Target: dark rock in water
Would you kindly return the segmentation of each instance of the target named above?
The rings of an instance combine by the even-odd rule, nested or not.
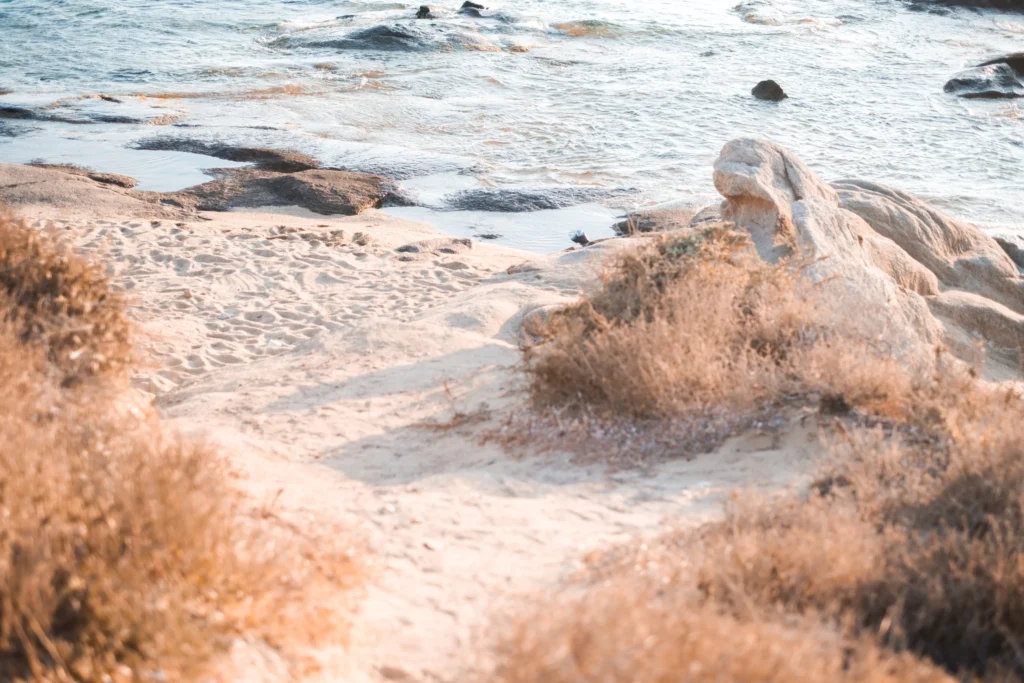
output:
[[[1024,85],[1020,82],[1014,69],[1006,63],[997,63],[992,65],[976,67],[959,73],[947,82],[944,87],[944,91],[965,98],[984,98],[988,99],[1024,97]]]
[[[431,11],[429,6],[420,6],[416,16],[417,19],[424,19],[431,18]]]
[[[471,16],[477,18],[482,18],[480,10],[487,9],[482,5],[470,0],[466,0],[461,7],[459,11],[460,14]]]
[[[413,51],[427,49],[432,45],[428,37],[414,29],[400,26],[389,26],[383,25],[372,27],[354,32],[343,39],[318,43],[307,43],[311,47],[328,47],[338,49],[369,49],[403,51]]]
[[[33,110],[23,107],[8,105],[0,105],[0,119],[34,119],[38,117]]]
[[[500,239],[502,236],[496,233],[481,233],[476,236],[480,239],[489,240],[493,240]]]
[[[383,178],[370,174],[323,170],[310,170],[287,174],[251,169],[231,169],[222,172],[222,178],[177,192],[161,194],[162,202],[192,210],[225,211],[235,208],[253,208],[267,206],[299,206],[313,212],[328,215],[335,214],[354,215],[366,209],[381,206],[391,190],[391,184]]]
[[[506,188],[492,188],[468,190],[456,194],[448,199],[447,208],[453,210],[515,213],[559,209],[608,198],[627,196],[631,192],[624,190],[609,190],[601,188],[581,187],[577,188],[543,188],[530,190]]]
[[[241,163],[251,163],[261,170],[290,173],[319,168],[318,160],[308,155],[293,150],[278,150],[266,148],[254,148],[183,138],[159,137],[141,141],[135,144],[134,148],[140,150],[175,151],[193,153]]]
[[[962,7],[978,9],[992,9],[1024,11],[1024,0],[916,0],[912,5],[912,9],[923,9],[923,5],[929,5]]]
[[[978,65],[979,67],[983,67],[1001,64],[1005,64],[1012,68],[1018,76],[1024,76],[1024,52],[1018,52],[1005,55],[989,60]]]
[[[769,79],[760,82],[752,89],[751,94],[756,98],[760,100],[778,102],[788,98],[788,96],[777,82]]]

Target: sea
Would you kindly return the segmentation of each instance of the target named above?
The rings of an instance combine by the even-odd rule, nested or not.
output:
[[[0,162],[70,163],[136,177],[141,189],[174,190],[209,180],[208,170],[237,164],[190,152],[144,149],[164,140],[294,149],[314,156],[326,167],[378,173],[396,180],[412,205],[384,209],[397,216],[430,222],[451,235],[484,237],[527,250],[550,251],[570,246],[569,235],[583,229],[592,240],[609,234],[618,216],[665,202],[697,206],[716,202],[711,167],[723,144],[738,136],[766,137],[790,148],[828,180],[853,177],[886,183],[926,198],[952,215],[1005,231],[1024,228],[1024,100],[961,100],[942,91],[952,74],[988,58],[1024,49],[1024,14],[959,9],[895,0],[484,0],[485,9],[460,13],[462,0],[431,1],[429,18],[416,19],[420,4],[352,0],[0,0]],[[790,96],[779,104],[755,100],[749,92],[762,79],[776,79]],[[459,200],[486,189],[487,206]]]

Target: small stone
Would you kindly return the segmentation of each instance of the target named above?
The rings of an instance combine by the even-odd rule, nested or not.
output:
[[[193,298],[193,294],[190,290],[186,289],[182,294],[183,298],[187,299],[191,299]]]
[[[410,681],[414,679],[409,673],[400,667],[389,665],[384,665],[377,668],[380,675],[386,679],[393,681]]]
[[[425,5],[420,7],[416,16],[417,19],[423,19],[432,18],[431,13],[430,7]]]

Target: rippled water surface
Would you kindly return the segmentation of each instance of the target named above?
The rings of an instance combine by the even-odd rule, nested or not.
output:
[[[434,20],[415,20],[413,4],[327,0],[0,0],[0,93],[0,105],[37,108],[55,120],[0,119],[0,161],[69,161],[136,176],[151,189],[172,189],[204,180],[198,169],[226,165],[218,160],[169,152],[131,151],[142,140],[163,136],[302,149],[329,166],[377,172],[402,180],[421,206],[395,212],[434,221],[455,233],[499,233],[510,243],[539,250],[567,245],[566,232],[581,227],[600,235],[620,210],[671,199],[712,200],[711,164],[724,142],[739,135],[766,136],[791,147],[827,178],[854,176],[886,182],[933,199],[955,214],[1000,227],[1024,227],[1024,104],[959,100],[941,92],[951,74],[988,56],[1024,49],[1024,15],[956,10],[940,14],[913,10],[901,0],[623,0],[522,0],[494,3],[478,17],[456,13],[462,0],[433,4]],[[544,188],[554,186],[585,186],[617,191],[573,208],[524,214],[454,211],[449,200],[454,191],[481,187]],[[764,77],[778,80],[792,97],[779,105],[757,102],[748,91]]]

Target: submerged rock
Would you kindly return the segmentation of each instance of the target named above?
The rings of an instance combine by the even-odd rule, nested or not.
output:
[[[750,234],[758,255],[771,262],[796,254],[808,261],[803,271],[819,283],[838,319],[857,324],[863,333],[890,346],[899,355],[929,352],[936,341],[943,340],[964,359],[977,360],[969,341],[981,337],[996,353],[1013,353],[1024,344],[1024,283],[1017,268],[995,241],[973,225],[956,220],[908,194],[874,183],[847,180],[830,187],[789,151],[766,140],[740,139],[727,143],[715,165],[714,183],[724,198],[722,216]]]
[[[788,96],[777,82],[769,79],[761,81],[752,89],[751,94],[756,98],[760,100],[778,102],[788,98]]]
[[[133,147],[140,150],[175,151],[204,155],[226,160],[243,163],[251,163],[261,170],[290,173],[319,168],[318,160],[308,155],[292,150],[280,150],[265,148],[256,148],[183,138],[159,137],[138,142]]]
[[[223,172],[219,179],[180,191],[161,195],[163,203],[191,210],[222,211],[239,208],[253,208],[269,206],[298,206],[319,214],[355,215],[367,209],[381,206],[391,193],[392,187],[390,182],[379,176],[369,174],[327,170],[309,170],[292,173],[281,173],[252,169],[232,169]]]
[[[490,188],[467,190],[451,196],[447,201],[447,208],[455,210],[517,213],[559,209],[608,198],[627,195],[629,191],[587,187],[522,189],[508,188]]]
[[[423,19],[432,18],[431,11],[429,6],[423,5],[425,6],[420,6],[416,15],[416,19]]]
[[[988,99],[1003,98],[1015,98],[1024,97],[1024,86],[1018,78],[1017,72],[1008,63],[995,63],[962,71],[947,82],[944,87],[944,91],[965,98],[984,98]]]

